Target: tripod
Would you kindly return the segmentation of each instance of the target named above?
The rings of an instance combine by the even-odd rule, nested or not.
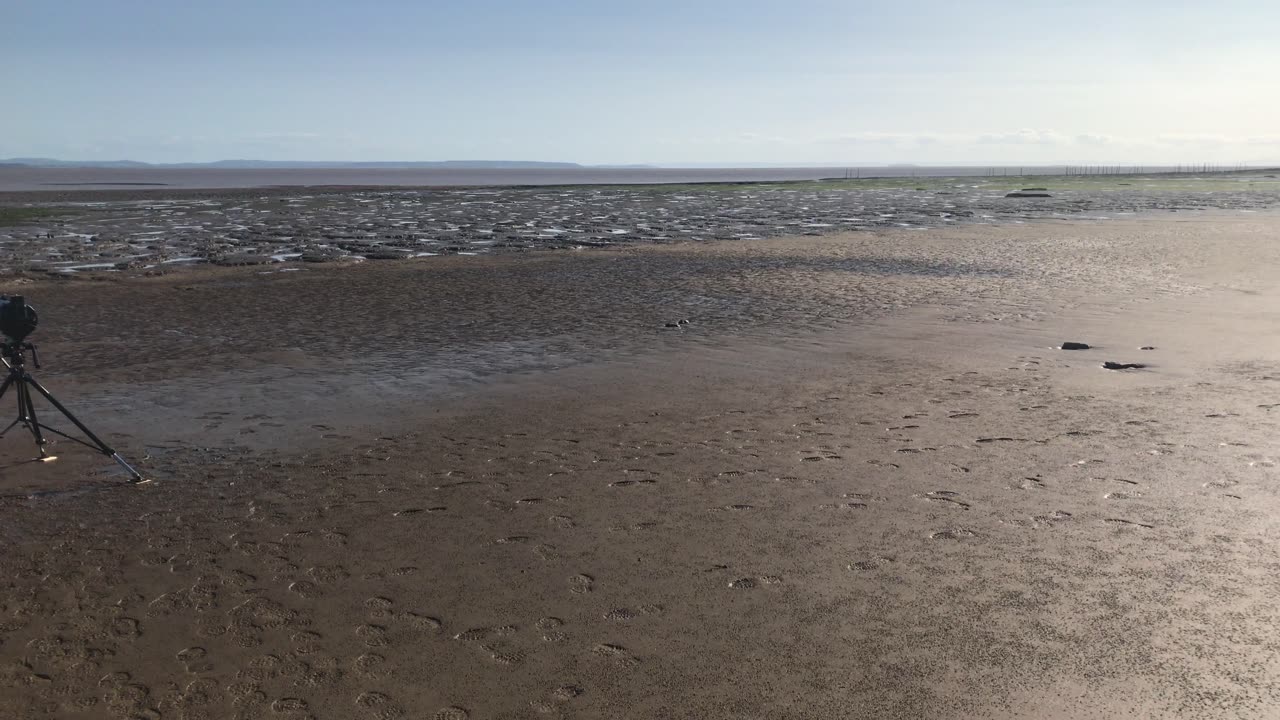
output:
[[[25,352],[31,352],[33,364],[38,370],[40,366],[35,346],[30,343],[9,340],[0,347],[0,355],[4,364],[8,369],[8,376],[0,386],[0,399],[12,387],[15,391],[18,401],[18,418],[0,432],[0,439],[16,426],[21,425],[31,432],[39,448],[40,460],[45,461],[56,459],[47,453],[45,447],[48,441],[42,432],[52,433],[98,451],[111,458],[129,474],[131,484],[144,482],[143,476],[125,461],[123,457],[100,439],[73,415],[25,369]],[[87,436],[91,442],[84,441],[43,424],[37,418],[31,392],[32,387]]]

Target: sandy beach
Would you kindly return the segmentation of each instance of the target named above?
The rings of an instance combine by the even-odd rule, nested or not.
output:
[[[1035,218],[1027,222],[623,246],[612,249],[371,262],[194,268],[170,275],[5,276],[0,292],[25,294],[41,313],[39,379],[154,480],[130,487],[106,458],[62,442],[55,463],[31,463],[31,439],[15,431],[0,442],[0,578],[0,718],[370,718],[1270,718],[1280,700],[1278,472],[1280,416],[1280,213],[1265,209],[1142,213],[1116,220]],[[1104,371],[1105,360],[1147,365],[1138,370]],[[1088,342],[1089,351],[1056,350],[1063,341]]]

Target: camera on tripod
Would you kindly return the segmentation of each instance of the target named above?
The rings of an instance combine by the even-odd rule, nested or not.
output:
[[[0,333],[6,337],[11,344],[19,344],[38,327],[38,316],[34,308],[27,304],[24,296],[10,296],[0,295]]]
[[[38,317],[34,308],[27,304],[24,296],[0,296],[0,332],[6,340],[0,347],[0,361],[7,370],[7,375],[0,385],[0,399],[12,388],[17,399],[18,413],[17,419],[0,431],[0,438],[19,425],[31,433],[39,450],[39,460],[45,461],[57,459],[46,451],[47,439],[44,433],[51,433],[98,451],[114,460],[128,475],[132,483],[139,483],[147,481],[122,456],[99,438],[64,406],[26,370],[26,354],[30,352],[34,366],[40,368],[35,346],[24,341],[38,326]],[[32,393],[33,390],[81,431],[90,441],[82,440],[45,424],[38,419]]]

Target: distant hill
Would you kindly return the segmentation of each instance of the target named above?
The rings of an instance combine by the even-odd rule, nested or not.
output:
[[[411,169],[434,168],[463,169],[568,169],[585,167],[576,163],[525,161],[487,161],[473,160],[451,161],[381,161],[359,162],[337,161],[299,161],[225,160],[206,163],[149,163],[125,160],[111,161],[80,161],[43,158],[12,158],[0,160],[0,165],[51,168],[213,168],[226,169],[301,169],[314,168],[375,169]]]
[[[96,167],[111,168],[150,167],[147,163],[126,160],[112,161],[65,161],[47,158],[11,158],[0,160],[0,164],[7,165],[16,165],[34,167]]]

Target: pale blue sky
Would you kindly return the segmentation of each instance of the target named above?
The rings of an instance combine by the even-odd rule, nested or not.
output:
[[[532,159],[593,163],[1172,162],[1280,162],[1280,2],[1147,0],[842,2],[835,0],[459,1],[224,0],[205,2],[122,0],[0,0],[0,156],[200,161],[230,158],[363,160]]]

